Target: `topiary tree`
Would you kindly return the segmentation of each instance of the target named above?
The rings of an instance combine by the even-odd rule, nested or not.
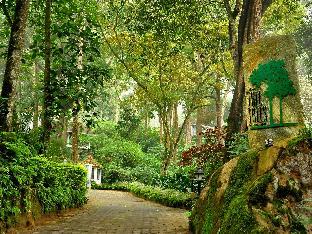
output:
[[[289,95],[296,95],[296,90],[293,86],[293,82],[289,78],[288,72],[285,67],[285,60],[271,60],[267,62],[259,65],[258,68],[253,71],[249,79],[252,85],[257,86],[255,87],[260,88],[261,84],[264,83],[267,85],[267,89],[265,90],[264,95],[269,98],[270,112],[270,126],[274,126],[273,117],[273,101],[274,97],[278,97],[280,101],[280,125],[284,124],[283,123],[283,117],[282,102],[283,98]]]

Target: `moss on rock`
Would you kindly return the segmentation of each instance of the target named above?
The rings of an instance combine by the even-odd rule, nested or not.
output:
[[[310,184],[312,177],[305,173],[306,170],[312,171],[312,150],[308,151],[304,148],[305,153],[301,152],[301,148],[297,147],[296,154],[291,154],[292,151],[287,148],[279,148],[272,150],[262,151],[250,151],[236,158],[236,162],[231,161],[214,173],[192,212],[190,223],[193,231],[196,234],[202,233],[206,234],[213,233],[306,233],[310,231],[310,226],[304,226],[300,216],[302,216],[300,208],[302,199],[311,199],[312,190]],[[265,165],[258,165],[263,163],[264,158],[260,158],[263,153],[270,162]],[[266,169],[259,172],[259,166]]]

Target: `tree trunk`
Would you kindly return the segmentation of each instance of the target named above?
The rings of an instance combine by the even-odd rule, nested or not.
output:
[[[220,84],[220,80],[218,77],[217,82],[217,83],[215,87],[216,96],[215,100],[216,114],[216,127],[220,129],[222,128],[223,119],[222,102],[221,91]]]
[[[162,118],[160,113],[158,114],[159,122],[159,129],[160,143],[162,144],[164,139],[163,138],[163,123]]]
[[[117,124],[120,118],[120,108],[118,102],[115,106],[115,109],[114,122]]]
[[[144,128],[145,134],[147,134],[149,127],[150,122],[149,113],[147,110],[145,110],[144,115]]]
[[[78,149],[79,143],[79,120],[78,115],[79,111],[77,105],[73,110],[73,115],[72,132],[72,159],[74,163],[77,163],[79,159],[79,147]]]
[[[245,91],[245,86],[243,74],[243,48],[245,44],[251,43],[255,41],[259,38],[260,34],[260,23],[262,15],[267,7],[273,2],[269,0],[243,0],[242,12],[239,20],[237,42],[237,46],[233,51],[234,68],[234,72],[236,79],[236,83],[233,98],[231,105],[228,121],[228,129],[227,140],[232,139],[231,138],[234,133],[244,131],[246,128],[246,124],[244,120],[243,110],[243,106]],[[263,2],[266,2],[264,7]]]
[[[51,4],[52,0],[46,0],[45,13],[45,57],[44,80],[44,91],[43,114],[43,118],[42,122],[43,130],[43,139],[45,147],[46,147],[50,140],[50,137],[52,129],[52,105],[53,99],[51,87],[52,86],[51,81]]]
[[[67,143],[67,135],[68,125],[68,121],[67,117],[65,113],[61,113],[59,120],[59,124],[60,123],[58,127],[58,137],[62,139],[65,146]]]
[[[33,117],[33,129],[37,129],[39,126],[39,101],[38,92],[38,86],[37,88],[38,80],[39,70],[37,62],[35,62],[34,65],[33,82],[33,98],[34,102]]]
[[[77,163],[79,158],[79,117],[80,105],[79,100],[77,100],[74,102],[73,113],[73,118],[72,137],[72,159],[74,163]],[[78,70],[82,70],[83,68],[83,38],[80,38],[78,46],[79,48],[79,54],[77,60],[77,66]]]
[[[187,118],[186,122],[185,135],[185,143],[186,145],[190,145],[192,141],[192,127],[190,118]]]
[[[11,27],[11,31],[8,49],[7,58],[2,89],[1,93],[0,104],[0,131],[12,131],[12,123],[15,93],[15,83],[18,78],[20,66],[21,61],[22,51],[24,47],[25,39],[25,30],[27,22],[30,0],[16,0],[14,20]]]
[[[179,125],[178,121],[179,123],[178,114],[178,103],[175,103],[173,107],[173,123],[172,128],[173,132],[172,137],[173,142],[176,143],[178,139],[179,129]],[[177,152],[177,147],[173,147],[173,160],[176,160]]]
[[[203,124],[202,120],[203,110],[200,108],[197,109],[196,124],[196,131],[197,141],[196,145],[199,146],[203,145],[202,144],[202,136],[203,138],[202,129],[202,124]]]

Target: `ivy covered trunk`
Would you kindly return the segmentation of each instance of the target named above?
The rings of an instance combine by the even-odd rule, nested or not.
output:
[[[22,51],[24,47],[25,30],[27,22],[30,0],[16,0],[14,20],[11,27],[11,31],[8,49],[7,58],[2,89],[1,93],[0,104],[0,131],[11,131],[12,129],[13,112],[15,99],[15,83],[18,78],[21,60]]]

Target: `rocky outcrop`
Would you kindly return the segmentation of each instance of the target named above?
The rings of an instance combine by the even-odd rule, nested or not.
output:
[[[285,148],[278,146],[274,146],[261,151],[250,151],[239,157],[233,159],[218,170],[214,172],[202,193],[192,212],[190,219],[191,228],[194,233],[297,233],[312,233],[311,219],[312,215],[312,141],[302,140],[294,141]]]

